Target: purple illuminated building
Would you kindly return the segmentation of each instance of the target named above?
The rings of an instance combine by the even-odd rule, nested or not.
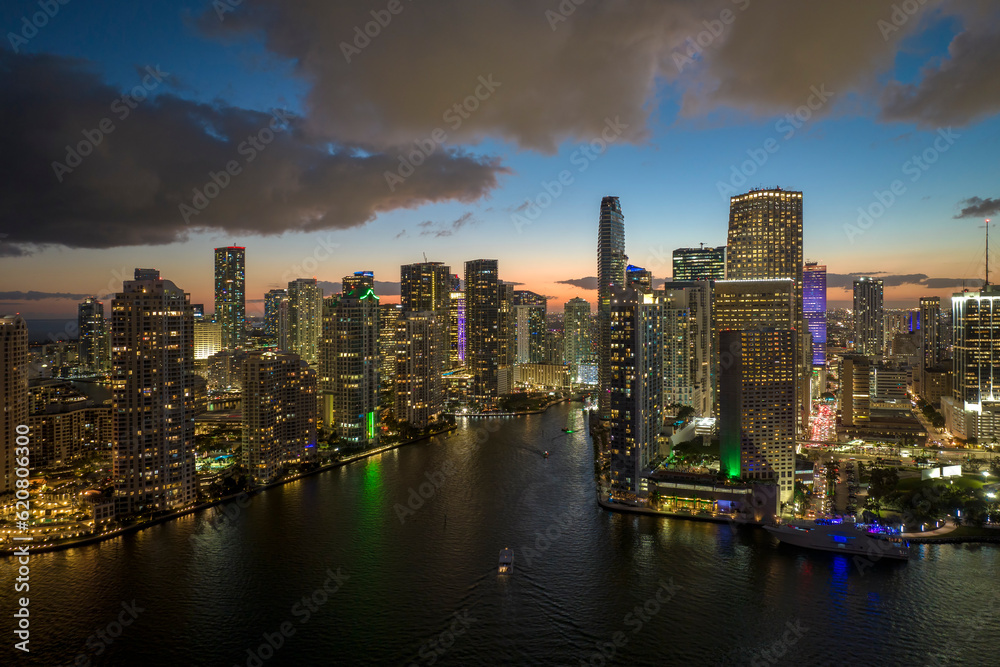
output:
[[[826,367],[827,322],[826,318],[827,314],[827,270],[826,266],[815,263],[808,263],[804,265],[803,276],[803,309],[804,319],[808,330],[812,336],[812,362],[814,367]]]

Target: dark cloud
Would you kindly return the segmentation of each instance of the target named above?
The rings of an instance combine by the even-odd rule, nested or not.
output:
[[[64,299],[81,300],[94,295],[90,294],[66,293],[62,292],[54,293],[50,292],[30,291],[8,291],[4,292],[0,292],[0,301],[6,302],[11,301],[35,301],[49,299]]]
[[[960,287],[970,281],[953,278],[931,278],[924,274],[908,274],[894,275],[884,274],[878,276],[883,282],[886,287],[898,287],[908,285],[917,285],[932,289],[944,289]],[[873,276],[875,273],[865,273],[847,274],[827,273],[827,287],[833,289],[853,289],[853,283],[855,279],[865,276]]]
[[[495,160],[453,150],[435,153],[391,192],[383,173],[398,168],[396,153],[358,152],[355,145],[314,144],[305,136],[302,119],[290,118],[270,143],[257,152],[246,140],[269,127],[272,115],[229,106],[193,103],[163,91],[130,110],[115,101],[122,92],[102,82],[87,62],[51,55],[16,55],[0,49],[0,154],[11,157],[0,164],[0,234],[7,234],[0,249],[6,255],[22,254],[43,245],[97,248],[182,241],[192,231],[213,230],[234,234],[279,234],[290,231],[310,231],[361,226],[381,212],[445,201],[475,202],[498,185],[498,177],[507,170]],[[192,203],[195,188],[204,189],[212,173],[223,172],[231,160],[242,169],[204,210],[185,221],[178,205]],[[104,117],[115,127],[110,134],[95,133],[96,146],[71,173],[54,174],[53,162],[66,162],[67,147],[84,141],[83,131],[94,132]]]
[[[598,277],[585,277],[585,278],[556,281],[556,284],[565,284],[587,290],[597,290],[598,286]]]
[[[973,197],[959,202],[965,205],[960,212],[960,213],[954,216],[955,219],[994,216],[1000,213],[1000,199]]]
[[[430,236],[439,237],[450,236],[469,223],[474,221],[472,212],[467,212],[457,219],[449,223],[439,225],[432,221],[423,221],[417,225],[425,229],[419,234],[422,236]]]

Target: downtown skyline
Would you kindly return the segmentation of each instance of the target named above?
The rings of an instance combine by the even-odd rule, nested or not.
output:
[[[549,297],[550,312],[577,296],[596,304],[591,227],[594,208],[603,196],[619,196],[628,229],[628,262],[649,269],[657,281],[670,278],[673,249],[725,244],[730,195],[773,186],[803,191],[804,258],[829,266],[829,307],[849,307],[853,277],[869,274],[885,280],[887,307],[915,306],[919,298],[979,288],[984,271],[983,222],[997,207],[992,159],[1000,132],[989,58],[996,58],[986,4],[927,1],[914,14],[893,17],[893,3],[860,3],[849,20],[821,7],[788,9],[799,28],[781,32],[772,50],[747,52],[746,35],[766,28],[768,15],[743,2],[672,3],[667,9],[606,16],[606,31],[615,38],[646,35],[596,72],[556,71],[593,103],[592,115],[571,110],[564,87],[553,85],[545,112],[528,119],[519,111],[538,76],[506,51],[473,50],[465,64],[451,63],[439,79],[421,77],[412,110],[391,110],[403,88],[379,95],[367,82],[431,37],[418,29],[451,8],[404,5],[359,54],[341,49],[372,17],[364,9],[276,9],[275,27],[252,39],[232,32],[262,25],[258,12],[222,12],[197,3],[112,12],[109,21],[124,32],[156,19],[155,39],[135,34],[112,44],[98,43],[80,28],[96,21],[87,8],[68,4],[30,39],[0,49],[3,89],[32,109],[75,109],[49,118],[44,142],[11,136],[16,122],[6,123],[5,147],[23,158],[6,183],[29,197],[14,197],[0,219],[3,288],[0,307],[31,319],[70,317],[84,296],[105,295],[137,266],[155,266],[192,294],[192,303],[212,303],[212,247],[246,245],[247,315],[262,316],[264,293],[302,276],[330,283],[357,269],[374,270],[378,295],[397,301],[399,266],[427,259],[455,266],[475,257],[497,257],[502,278]],[[513,11],[513,2],[494,7],[496,36],[516,28],[538,37],[537,57],[572,54],[603,19],[585,4],[568,16]],[[103,147],[67,174],[52,168],[105,117],[111,118],[116,130],[102,137]],[[180,207],[237,157],[239,171],[201,213],[185,216]],[[329,40],[309,62],[276,34],[281,25],[302,29],[304,44],[319,44],[320,34],[302,27],[309,20],[327,28]],[[169,207],[150,204],[120,168],[136,156],[143,174],[160,179]],[[772,78],[764,72],[811,38],[820,42],[802,55],[812,66],[808,79],[793,70]],[[350,104],[342,120],[331,118],[331,90],[347,90],[379,111],[368,123]],[[275,143],[264,145],[254,166],[238,148],[243,137],[271,125]],[[419,146],[434,146],[429,162],[400,184],[390,178]],[[254,199],[263,179],[290,165],[297,171],[268,201]],[[856,56],[826,63],[835,48],[831,21],[855,41]],[[0,12],[0,23],[16,32],[34,4],[16,3]],[[145,141],[155,125],[175,128],[177,147]],[[617,100],[601,101],[601,76],[621,75]],[[115,101],[130,91],[143,98],[125,119]],[[958,86],[965,91],[945,106],[933,100]],[[79,205],[77,216],[63,216],[54,203]],[[177,173],[178,149],[191,162],[190,170]],[[323,164],[320,148],[347,164]],[[94,185],[118,174],[117,188]],[[335,177],[347,168],[357,180]],[[24,73],[44,75],[25,84]]]

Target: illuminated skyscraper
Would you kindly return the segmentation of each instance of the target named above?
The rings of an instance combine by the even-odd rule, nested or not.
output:
[[[317,425],[317,381],[315,372],[295,354],[255,351],[249,353],[242,366],[242,462],[251,477],[265,483],[271,481],[285,463],[304,460],[310,452],[315,452]]]
[[[0,409],[0,451],[2,455],[0,475],[0,493],[10,493],[16,491],[16,449],[20,436],[22,446],[37,443],[37,433],[33,439],[24,427],[18,430],[19,426],[27,427],[29,423],[28,337],[27,325],[21,315],[11,315],[0,318]]]
[[[924,368],[934,368],[941,360],[939,335],[941,306],[940,297],[922,297],[920,301],[920,320],[919,324],[921,348]]]
[[[479,259],[465,262],[466,332],[466,366],[473,375],[471,398],[482,407],[494,407],[499,396],[499,378],[498,371],[501,364],[506,362],[507,345],[501,346],[501,336],[506,335],[506,327],[501,325],[501,285],[498,275],[498,260]]]
[[[402,311],[401,304],[380,303],[378,308],[379,316],[379,330],[378,337],[379,361],[381,404],[385,407],[394,405],[396,385],[397,359],[397,323]]]
[[[673,282],[702,281],[711,281],[724,280],[726,276],[726,246],[714,247],[703,247],[697,248],[681,248],[673,251]]]
[[[652,460],[658,452],[658,438],[662,424],[662,392],[663,352],[661,307],[657,296],[632,288],[618,288],[612,290],[610,296],[609,414],[610,420],[609,436],[610,470],[612,493],[626,502],[638,502],[646,496],[645,475]]]
[[[513,290],[514,316],[514,336],[515,356],[514,363],[543,363],[545,359],[545,348],[547,301],[544,296],[525,290]]]
[[[610,303],[612,290],[617,287],[624,287],[627,258],[625,254],[625,233],[624,218],[618,197],[608,196],[602,199],[599,219],[598,242],[598,305],[597,310],[599,338],[598,343],[598,367],[599,413],[602,417],[607,417],[610,410],[610,373],[611,307]]]
[[[366,284],[361,284],[357,289],[324,299],[323,303],[320,386],[324,397],[323,423],[332,429],[341,440],[355,446],[371,447],[377,444],[379,439],[378,403],[379,399],[379,299]]]
[[[193,323],[194,345],[194,361],[205,361],[222,350],[222,328],[219,323],[203,316],[194,318]]]
[[[112,412],[114,420],[113,463],[117,511],[124,514],[175,509],[189,505],[196,500],[194,425],[195,406],[194,383],[193,309],[188,296],[171,281],[162,279],[154,269],[136,269],[136,280],[124,282],[122,291],[113,298],[111,320],[112,372]]]
[[[108,370],[110,362],[110,352],[108,344],[107,327],[102,302],[93,297],[89,297],[78,305],[78,319],[79,339],[78,362],[81,368],[92,373],[102,373]]]
[[[352,275],[345,276],[342,281],[342,293],[346,294],[349,292],[362,294],[368,290],[374,290],[375,284],[373,271],[367,270],[355,271]]]
[[[868,356],[879,356],[883,355],[884,333],[883,280],[865,277],[854,280],[853,287],[854,292],[853,305],[854,345],[857,353]]]
[[[798,366],[796,358],[797,334],[789,329],[723,330],[721,340],[724,356],[720,365],[720,455],[722,471],[730,477],[754,480],[772,480],[778,485],[781,502],[790,502],[794,494],[796,418],[795,406]]]
[[[222,329],[222,349],[237,349],[245,343],[245,248],[234,246],[215,248],[215,321],[219,323]]]
[[[827,322],[827,282],[826,278],[827,272],[826,266],[815,263],[805,264],[803,279],[803,307],[805,323],[812,338],[812,366],[817,367],[826,367]]]
[[[787,279],[774,280],[729,280],[716,282],[713,312],[717,332],[732,330],[746,330],[760,328],[793,328],[795,309],[794,281]]]
[[[644,268],[632,265],[627,265],[625,273],[625,283],[626,287],[634,287],[640,291],[647,292],[652,290],[652,273],[648,270]]]
[[[579,374],[580,365],[589,362],[593,354],[590,335],[592,319],[590,302],[576,296],[564,305],[564,360],[570,367],[570,376],[573,383],[580,383]]]
[[[440,339],[434,342],[434,347],[437,351],[435,358],[440,365],[438,370],[439,374],[448,368],[450,355],[442,353],[448,344],[449,334],[449,315],[451,304],[450,296],[453,278],[449,267],[440,262],[425,262],[401,266],[401,297],[400,302],[403,312],[433,312],[435,316],[432,325],[434,329],[431,333]]]
[[[315,278],[300,278],[288,283],[289,339],[289,351],[297,354],[310,365],[318,362],[318,345],[322,327],[323,293]]]
[[[441,358],[444,354],[444,349],[440,347],[444,340],[439,334],[442,328],[434,311],[411,311],[401,313],[396,325],[397,335],[395,411],[397,419],[408,422],[415,427],[422,429],[439,416],[443,408],[444,398],[441,371]]]
[[[712,295],[711,282],[666,282],[661,290],[655,292],[662,304],[663,327],[663,404],[665,408],[672,405],[691,406],[698,416],[711,417],[714,409],[715,389],[712,377]],[[669,412],[667,416],[677,413]]]
[[[465,365],[466,355],[466,312],[465,293],[460,290],[453,290],[449,296],[450,303],[449,308],[449,364],[451,368],[458,368]]]
[[[289,350],[290,317],[288,292],[284,289],[269,290],[265,295],[265,335],[269,344],[274,346],[277,351],[285,351]]]

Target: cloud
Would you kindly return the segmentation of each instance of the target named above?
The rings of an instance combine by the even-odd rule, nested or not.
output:
[[[1000,213],[1000,199],[972,197],[959,203],[965,204],[960,213],[954,216],[955,219],[970,218],[974,218],[994,216]]]
[[[435,229],[436,222],[430,221],[423,221],[417,225],[425,230],[420,233],[421,236],[428,236],[441,237],[450,236],[467,224],[474,221],[472,212],[467,212],[457,219],[447,224],[442,225]]]
[[[360,226],[382,212],[446,201],[475,202],[498,186],[498,178],[508,170],[496,160],[453,149],[436,151],[410,177],[390,191],[383,173],[398,168],[397,153],[358,152],[353,144],[314,143],[303,130],[304,119],[291,117],[270,143],[251,155],[246,139],[268,128],[272,115],[231,106],[190,102],[165,92],[142,102],[121,119],[120,91],[102,82],[88,62],[54,55],[16,55],[0,49],[0,154],[18,157],[0,163],[0,234],[5,234],[0,252],[7,255],[25,254],[45,245],[94,248],[165,244],[183,240],[193,231],[220,231],[230,235],[252,234],[271,235]],[[185,221],[178,205],[191,204],[195,188],[204,189],[212,173],[221,173],[232,160],[242,169],[203,210]],[[67,146],[84,142],[84,130],[101,139],[73,171],[57,178],[52,163],[66,161]],[[104,117],[114,124],[113,132],[103,135],[95,130]]]
[[[11,301],[36,301],[50,299],[62,299],[81,300],[94,295],[90,294],[83,294],[59,292],[21,291],[8,291],[4,292],[0,292],[0,301],[6,302]]]
[[[885,274],[879,276],[886,287],[899,287],[909,285],[916,285],[925,287],[929,289],[944,289],[960,287],[971,281],[954,278],[931,278],[924,274],[907,274],[891,275]],[[827,285],[829,289],[840,289],[853,290],[853,280],[863,276],[873,276],[875,273],[863,273],[847,274],[827,273]]]
[[[585,278],[556,281],[556,284],[564,284],[587,290],[597,290],[598,286],[598,277],[585,277]]]

